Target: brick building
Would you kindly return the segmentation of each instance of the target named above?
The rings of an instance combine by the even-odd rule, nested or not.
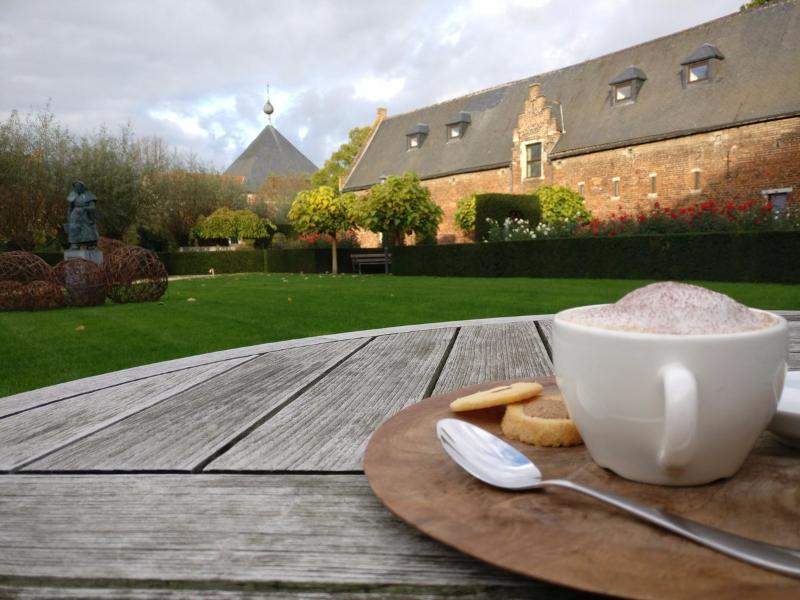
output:
[[[600,217],[622,210],[648,210],[656,201],[662,206],[677,206],[710,200],[771,199],[776,206],[800,206],[800,8],[794,0],[787,0],[725,17],[595,59],[391,117],[379,108],[377,124],[343,185],[343,191],[363,191],[388,176],[414,170],[446,213],[438,234],[441,242],[461,240],[453,221],[457,200],[474,192],[529,192],[542,185],[564,185],[583,194],[588,209]]]

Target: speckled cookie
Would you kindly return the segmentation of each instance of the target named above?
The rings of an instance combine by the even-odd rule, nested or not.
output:
[[[505,412],[501,425],[502,432],[507,438],[538,446],[556,447],[573,446],[584,443],[561,397],[557,395],[549,395],[537,397],[527,401],[508,405]]]

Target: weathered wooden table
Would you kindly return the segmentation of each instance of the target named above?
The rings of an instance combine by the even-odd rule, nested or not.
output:
[[[581,593],[509,574],[472,559],[421,535],[392,516],[373,495],[362,472],[362,456],[370,435],[383,421],[426,396],[492,380],[551,374],[548,317],[521,317],[456,323],[444,323],[316,337],[225,351],[125,370],[0,399],[0,597],[151,598],[247,597],[266,592],[281,598],[428,598],[448,595],[481,598],[574,597]],[[790,368],[800,369],[800,313],[785,313],[791,321]]]

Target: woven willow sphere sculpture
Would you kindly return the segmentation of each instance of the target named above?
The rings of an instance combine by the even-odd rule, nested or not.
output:
[[[118,250],[126,247],[125,243],[119,240],[111,238],[102,237],[97,241],[97,246],[106,256]]]
[[[0,254],[0,310],[39,310],[63,306],[65,302],[64,295],[58,283],[53,269],[43,259],[29,252],[16,251]]]
[[[168,277],[166,267],[153,252],[134,246],[129,246],[115,250],[103,260],[107,289],[107,296],[116,303],[123,303],[153,301],[158,300],[166,290],[168,282]]]
[[[106,296],[106,284],[104,270],[93,262],[83,259],[78,258],[59,262],[54,271],[60,285],[66,290],[66,301],[69,306],[93,306],[103,304]]]

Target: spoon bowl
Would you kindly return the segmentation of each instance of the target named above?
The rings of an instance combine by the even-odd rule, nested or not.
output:
[[[570,481],[557,479],[549,480],[542,479],[542,474],[532,461],[512,446],[489,432],[462,420],[448,418],[438,421],[436,428],[438,437],[446,453],[462,468],[476,478],[494,487],[515,491],[530,490],[548,487],[558,487],[576,491],[616,507],[652,524],[683,536],[697,543],[743,561],[785,574],[800,577],[800,551],[746,538],[689,520],[608,492],[602,491]]]

